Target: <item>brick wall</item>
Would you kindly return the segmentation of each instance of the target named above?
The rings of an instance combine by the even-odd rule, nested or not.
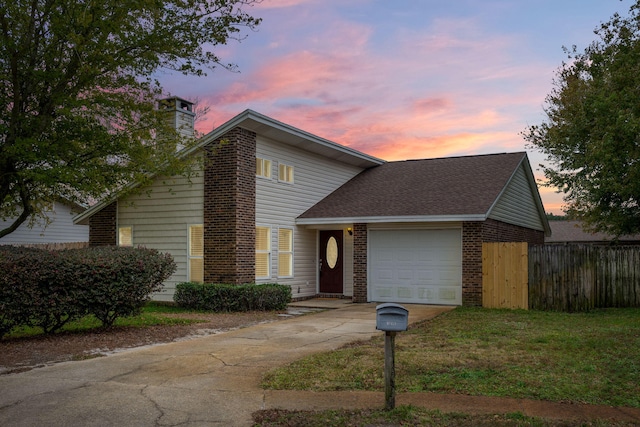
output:
[[[465,306],[482,306],[482,249],[483,227],[482,222],[463,222],[462,233],[462,304]]]
[[[462,275],[462,302],[464,306],[482,306],[482,242],[527,242],[531,244],[544,243],[544,232],[526,228],[490,219],[483,222],[463,222]]]
[[[353,224],[353,264],[354,262],[353,269],[353,303],[362,303],[367,302],[367,224],[363,223]]]
[[[544,244],[544,232],[514,225],[498,221],[491,219],[487,219],[483,225],[483,242],[527,242],[530,244]]]
[[[238,284],[255,282],[255,170],[256,134],[241,128],[235,128],[206,147],[206,158],[204,178],[204,281],[208,282]]]
[[[89,246],[108,246],[117,244],[117,202],[113,202],[89,218]]]

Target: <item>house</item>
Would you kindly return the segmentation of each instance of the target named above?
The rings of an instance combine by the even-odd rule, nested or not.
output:
[[[197,146],[180,152],[181,156],[204,156],[202,173],[188,180],[180,177],[157,177],[149,193],[100,202],[75,218],[75,223],[90,224],[90,245],[143,245],[173,254],[179,268],[155,299],[171,300],[177,282],[196,281],[239,284],[276,282],[290,286],[294,300],[321,295],[351,298],[355,303],[368,301],[463,305],[482,305],[482,241],[524,241],[541,244],[549,228],[526,152],[410,161],[388,162],[314,135],[247,109],[202,138]]]
[[[31,245],[66,244],[84,242],[88,242],[89,238],[89,229],[88,225],[74,224],[73,217],[86,209],[75,203],[61,199],[51,203],[45,208],[46,218],[41,218],[32,224],[28,220],[22,224],[13,232],[1,238],[0,239],[0,245]],[[12,218],[5,220],[0,220],[0,229],[8,228],[13,222]]]
[[[615,236],[609,234],[598,232],[589,232],[584,230],[581,221],[571,220],[553,220],[549,222],[552,234],[545,238],[545,243],[555,243],[553,244],[570,243],[609,244],[615,243],[617,244],[634,245],[640,244],[640,235],[628,235],[620,236],[616,241]]]

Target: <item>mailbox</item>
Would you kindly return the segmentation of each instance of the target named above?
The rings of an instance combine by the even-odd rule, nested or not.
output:
[[[399,304],[391,303],[384,303],[386,304],[381,304],[376,307],[376,311],[377,315],[376,320],[376,329],[382,331],[393,332],[406,331],[408,327],[408,310]]]

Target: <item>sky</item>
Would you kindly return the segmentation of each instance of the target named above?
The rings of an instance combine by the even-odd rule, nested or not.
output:
[[[209,108],[209,113],[197,122],[198,130],[207,133],[246,109],[250,109],[322,137],[385,160],[399,160],[527,151],[536,178],[541,181],[544,177],[538,165],[546,161],[542,154],[528,147],[520,133],[544,120],[545,97],[552,91],[554,74],[567,58],[562,48],[576,45],[580,51],[597,38],[593,30],[616,12],[626,16],[633,0],[263,0],[261,4],[245,9],[251,15],[264,19],[256,31],[244,30],[245,39],[213,49],[223,62],[237,64],[237,73],[218,68],[202,77],[165,73],[158,77],[167,94],[195,101]],[[562,214],[562,197],[555,189],[539,186],[545,211]]]

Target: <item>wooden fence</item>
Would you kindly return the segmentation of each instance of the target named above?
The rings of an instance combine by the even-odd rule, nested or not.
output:
[[[483,243],[482,251],[483,307],[492,308],[526,309],[529,307],[527,286],[528,280],[528,244],[524,242],[500,242],[498,243]]]
[[[528,246],[527,243],[483,243],[483,306],[489,308],[512,308],[565,311],[584,311],[596,308],[615,307],[640,307],[640,246],[607,246],[583,244],[552,244]]]
[[[568,311],[583,311],[595,308],[614,307],[640,307],[640,246],[605,246],[581,244],[558,245],[548,244],[531,246],[529,250],[529,305],[531,309]]]

